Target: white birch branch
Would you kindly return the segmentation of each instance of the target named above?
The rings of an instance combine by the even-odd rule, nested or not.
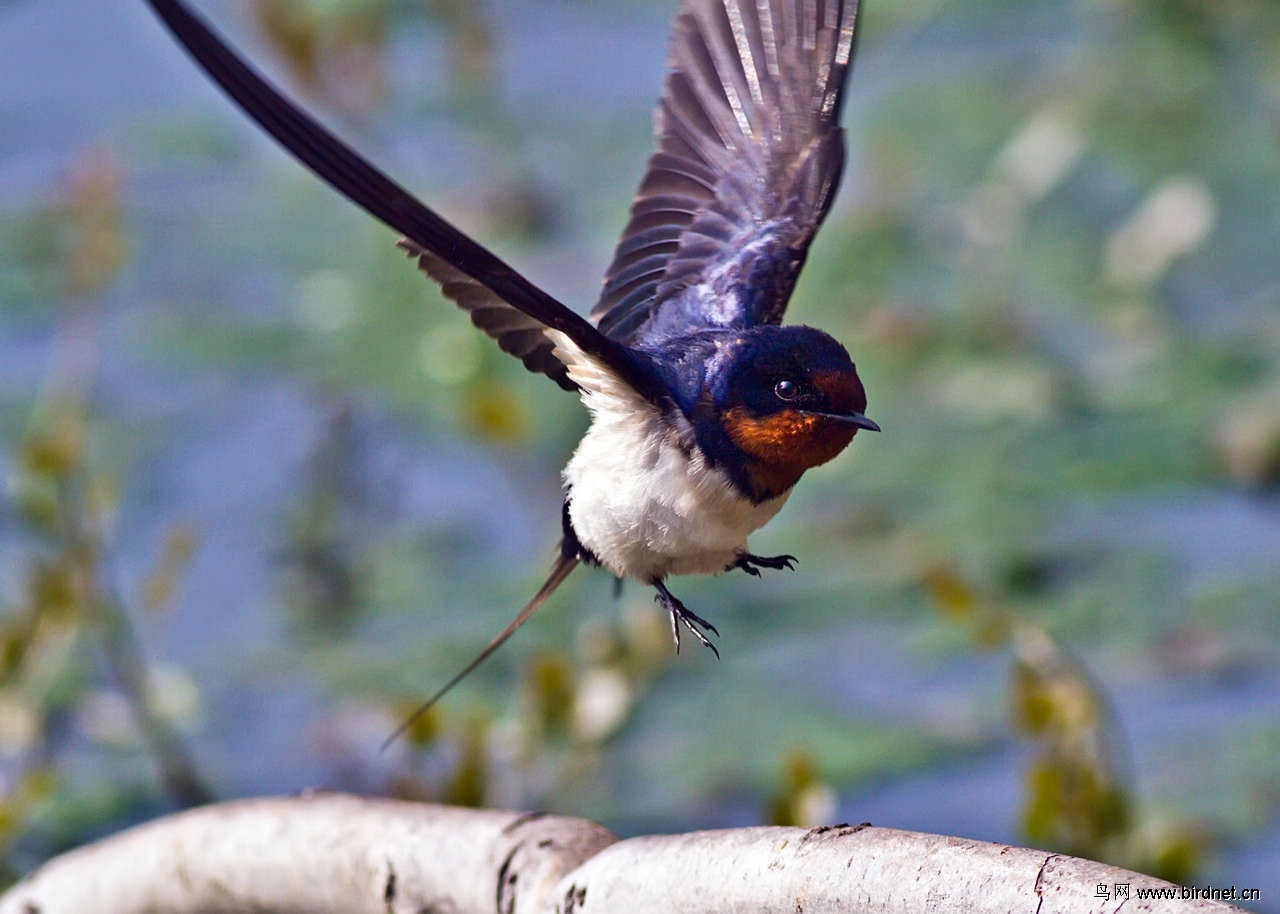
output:
[[[663,912],[667,914],[891,912],[1074,914],[1115,911],[1224,914],[1241,910],[1223,902],[1181,899],[1139,900],[1138,889],[1179,889],[1158,879],[1082,859],[990,843],[871,827],[753,828],[617,840],[608,830],[587,820],[427,805],[333,794],[314,795],[239,801],[192,810],[148,823],[55,858],[0,897],[0,914],[105,914],[340,911],[355,914],[592,914],[596,912]],[[1099,897],[1097,885],[1128,884],[1130,899]]]
[[[583,914],[624,911],[682,914],[802,914],[897,914],[901,912],[948,914],[1081,914],[1085,912],[1152,911],[1168,914],[1240,912],[1240,908],[1221,902],[1181,900],[1139,901],[1137,889],[1181,888],[1158,879],[1089,860],[982,841],[867,826],[838,826],[812,829],[765,827],[634,838],[607,847],[563,878],[557,888],[559,907],[543,907],[548,912]],[[1130,900],[1113,897],[1113,888],[1116,883],[1129,886]],[[1107,886],[1109,899],[1095,895],[1099,883]],[[574,906],[564,902],[581,895],[581,903]]]
[[[603,827],[578,819],[447,807],[318,792],[296,797],[235,801],[190,810],[147,823],[54,858],[0,897],[2,914],[143,914],[212,914],[268,911],[284,914],[423,912],[457,914],[501,911],[512,914],[534,914],[559,878],[616,838]]]

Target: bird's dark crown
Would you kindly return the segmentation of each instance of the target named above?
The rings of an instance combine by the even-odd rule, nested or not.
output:
[[[720,412],[739,407],[755,418],[766,417],[790,410],[808,410],[839,414],[866,411],[866,395],[853,362],[844,346],[825,332],[806,326],[783,326],[764,325],[739,334],[736,339],[723,348],[722,357],[709,366],[716,375],[707,379],[713,403]]]

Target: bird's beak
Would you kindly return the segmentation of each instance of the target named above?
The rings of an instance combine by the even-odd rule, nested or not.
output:
[[[835,421],[871,431],[880,432],[881,428],[876,422],[861,413],[832,413],[819,411],[803,410],[802,413]]]

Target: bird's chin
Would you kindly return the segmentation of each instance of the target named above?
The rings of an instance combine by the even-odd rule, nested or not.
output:
[[[757,491],[779,494],[789,489],[805,471],[830,461],[848,446],[860,427],[845,420],[845,416],[788,409],[765,416],[751,416],[742,408],[729,410],[725,417],[725,428],[731,438],[747,457],[748,472]]]
[[[832,418],[819,417],[813,430],[804,441],[798,455],[803,460],[806,470],[828,462],[842,452],[852,441],[858,431],[858,427]]]

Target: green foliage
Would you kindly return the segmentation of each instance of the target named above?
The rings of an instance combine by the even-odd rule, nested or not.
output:
[[[1014,606],[981,592],[950,568],[931,568],[923,582],[933,601],[949,619],[971,632],[976,644],[984,649],[1004,649],[1010,653],[1009,709],[1013,727],[1035,750],[1025,776],[1026,793],[1021,820],[1024,837],[1031,845],[1091,859],[1104,860],[1176,882],[1188,882],[1204,855],[1204,839],[1196,839],[1190,823],[1148,822],[1135,812],[1134,790],[1116,749],[1125,737],[1107,707],[1106,699],[1084,666],[1053,637]]]
[[[832,823],[835,814],[836,796],[834,788],[822,778],[818,762],[808,749],[798,746],[792,748],[784,758],[781,790],[769,802],[766,817],[769,824],[781,826],[810,827]]]
[[[118,162],[106,149],[90,148],[70,167],[62,193],[52,202],[20,213],[0,230],[0,250],[11,254],[12,260],[0,258],[0,280],[14,295],[4,299],[7,305],[36,305],[64,299],[73,301],[101,293],[113,283],[129,257],[129,245],[121,197],[122,176]]]
[[[95,431],[90,414],[100,316],[92,301],[114,282],[126,257],[117,172],[110,159],[93,154],[74,171],[63,198],[22,217],[36,229],[23,256],[28,267],[43,277],[38,284],[65,297],[63,325],[54,363],[22,436],[15,441],[7,495],[15,522],[10,541],[25,587],[0,610],[0,753],[7,761],[8,792],[0,803],[0,854],[8,862],[20,844],[43,832],[80,802],[82,785],[68,777],[68,719],[80,738],[95,728],[93,706],[118,697],[130,713],[132,729],[126,739],[150,751],[161,772],[161,786],[172,802],[185,806],[208,798],[171,725],[156,710],[159,703],[129,617],[110,580],[107,535],[116,500],[116,480],[94,464]],[[163,613],[174,598],[195,546],[192,532],[175,527],[144,589],[143,604],[154,614]],[[104,658],[103,669],[114,681],[114,690],[103,688],[92,666],[95,653]]]

